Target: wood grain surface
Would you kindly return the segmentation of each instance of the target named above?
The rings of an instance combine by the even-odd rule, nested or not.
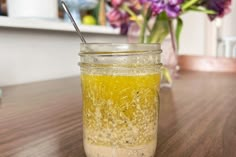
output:
[[[157,152],[155,157],[236,157],[236,74],[199,73],[187,72],[181,72],[179,79],[175,80],[174,85],[172,89],[165,88],[161,89],[161,103]],[[78,77],[71,78],[42,82],[22,85],[3,87],[3,98],[0,107],[0,157],[86,157],[83,150],[82,133],[82,125],[80,81]]]

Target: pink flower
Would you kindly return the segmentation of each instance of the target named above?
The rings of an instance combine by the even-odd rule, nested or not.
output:
[[[123,14],[120,10],[115,8],[116,9],[114,9],[107,13],[107,17],[110,23],[113,27],[120,27],[123,21]]]
[[[117,8],[121,6],[121,4],[125,1],[123,0],[111,0],[111,3],[114,8]]]
[[[127,34],[128,29],[129,25],[129,15],[126,13],[121,12],[119,9],[116,8],[107,13],[107,17],[111,25],[111,26],[115,28],[120,27],[121,34]]]

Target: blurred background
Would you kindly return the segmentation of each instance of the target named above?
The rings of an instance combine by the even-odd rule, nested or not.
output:
[[[79,68],[77,64],[79,59],[78,55],[80,39],[75,32],[67,16],[59,5],[61,1],[55,0],[0,0],[0,86],[24,83],[72,76],[79,75]],[[232,1],[231,12],[222,19],[218,19],[212,22],[208,20],[206,15],[199,13],[192,13],[183,15],[184,27],[181,37],[180,42],[179,56],[193,56],[221,58],[227,58],[232,59],[236,58],[236,31],[235,27],[236,23],[236,1]],[[107,12],[111,9],[110,1],[100,0],[68,0],[66,1],[82,32],[88,42],[103,42],[126,43],[129,41],[127,35],[120,35],[120,28],[112,28],[109,23],[106,17]]]

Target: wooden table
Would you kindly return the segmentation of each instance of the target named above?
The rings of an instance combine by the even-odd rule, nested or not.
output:
[[[182,72],[179,79],[175,81],[172,89],[161,89],[161,102],[160,119],[159,140],[156,157],[236,157],[236,74],[199,73],[187,72]],[[6,87],[3,88],[3,98],[0,107],[0,157],[85,157],[82,142],[81,103],[80,81],[78,77],[70,78],[29,84]]]

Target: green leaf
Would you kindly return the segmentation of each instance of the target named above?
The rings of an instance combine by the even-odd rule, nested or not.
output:
[[[175,33],[176,37],[177,47],[179,49],[180,33],[181,34],[183,26],[183,20],[179,17],[177,20],[176,32]]]
[[[162,68],[162,72],[164,79],[166,79],[168,83],[172,84],[173,81],[170,73],[169,69],[165,67]]]
[[[203,7],[199,7],[193,6],[189,8],[189,10],[196,11],[208,14],[216,14],[216,12],[212,10],[207,9]]]
[[[160,14],[160,15],[156,17],[155,23],[151,31],[150,36],[148,43],[157,43],[162,42],[169,33],[168,20],[168,18],[165,13],[164,13]]]
[[[146,14],[145,16],[143,12],[144,21],[143,24],[141,28],[140,37],[139,39],[140,43],[144,43],[145,41],[145,33],[148,22]]]
[[[196,3],[200,1],[198,0],[188,0],[190,1],[186,1],[182,6],[182,10],[185,10],[192,6]]]
[[[141,25],[141,31],[140,29],[141,33],[140,31],[139,42],[142,43],[147,43],[148,41],[149,40],[145,40],[146,30],[150,31],[150,29],[148,25],[148,22],[151,16],[149,15],[151,15],[151,11],[148,9],[149,10],[144,10],[142,11],[143,23]]]

